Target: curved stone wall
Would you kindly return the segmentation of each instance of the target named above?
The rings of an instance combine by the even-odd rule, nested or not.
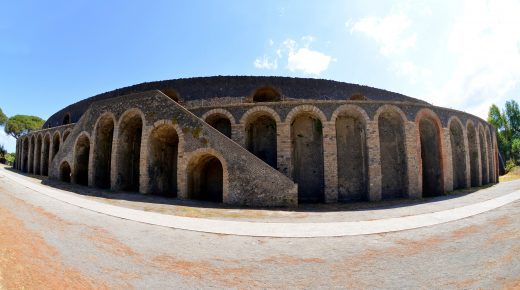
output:
[[[135,191],[189,199],[200,199],[238,205],[267,206],[292,206],[304,202],[342,202],[399,198],[418,198],[443,194],[449,191],[498,182],[496,135],[494,128],[483,120],[464,112],[438,107],[410,98],[391,93],[379,99],[357,95],[355,99],[327,100],[322,98],[294,99],[276,98],[269,102],[253,102],[195,103],[189,105],[159,91],[93,100],[87,109],[74,124],[47,128],[20,138],[17,144],[17,168],[23,171],[96,187]],[[276,78],[280,83],[267,83],[271,87],[285,87],[284,94],[293,79]],[[264,89],[261,100],[270,100]],[[296,84],[304,83],[309,80],[297,79]],[[344,92],[335,92],[335,96],[345,96]],[[47,123],[52,124],[52,116]]]

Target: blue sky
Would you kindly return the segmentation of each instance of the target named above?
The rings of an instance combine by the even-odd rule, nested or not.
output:
[[[0,106],[7,115],[24,114],[36,115],[45,119],[64,106],[96,94],[140,82],[186,77],[220,75],[273,75],[322,78],[367,85],[398,92],[442,106],[463,110],[485,118],[491,102],[501,107],[507,99],[520,100],[520,1],[224,1],[0,1]],[[14,140],[4,135],[2,130],[0,141],[9,151],[14,151]]]

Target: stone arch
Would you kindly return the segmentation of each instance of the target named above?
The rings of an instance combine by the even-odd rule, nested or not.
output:
[[[41,165],[42,147],[43,139],[41,134],[38,134],[36,137],[36,143],[34,153],[34,174],[37,175],[41,175]]]
[[[377,120],[380,146],[381,170],[381,190],[383,199],[387,199],[405,197],[408,191],[408,180],[407,155],[405,141],[405,124],[406,118],[403,112],[397,107],[390,105],[383,105],[376,113],[374,119]]]
[[[200,149],[194,152],[193,152],[187,167],[187,196],[191,199],[204,200],[217,202],[221,202],[225,201],[228,194],[229,183],[228,178],[227,165],[224,159],[215,151],[211,149]]]
[[[292,159],[291,174],[294,182],[298,184],[298,196],[299,202],[324,202],[324,159],[323,136],[323,125],[326,121],[325,116],[319,109],[313,106],[302,105],[295,108],[287,115],[286,122],[290,125],[291,147],[291,161]]]
[[[64,117],[63,116],[62,125],[66,125],[71,123],[71,115],[70,113],[66,113]]]
[[[335,124],[336,132],[336,142],[338,182],[338,201],[349,201],[368,200],[368,156],[366,140],[366,124],[368,117],[362,109],[356,106],[348,105],[341,105],[333,114],[331,118]]]
[[[59,171],[60,181],[66,182],[69,183],[71,182],[71,168],[68,162],[67,161],[63,161],[60,166]]]
[[[41,162],[41,172],[43,176],[48,176],[49,166],[50,150],[51,138],[50,133],[46,133],[43,139],[42,155]]]
[[[232,130],[231,126],[236,123],[234,118],[230,112],[226,110],[222,109],[212,109],[204,114],[201,118],[202,119],[211,126],[229,138],[231,138],[231,134]]]
[[[453,179],[453,188],[454,190],[468,187],[466,178],[467,174],[466,161],[466,151],[464,139],[464,131],[462,123],[458,117],[452,116],[448,122],[448,126],[450,133],[450,140],[452,157]]]
[[[421,163],[420,167],[422,175],[422,187],[423,197],[436,196],[444,193],[444,172],[442,156],[443,156],[442,139],[442,125],[437,115],[429,109],[421,109],[416,115],[416,122],[419,133],[420,149],[421,153],[420,157]]]
[[[118,139],[117,143],[118,145],[116,159],[116,171],[117,175],[116,180],[117,188],[122,190],[131,191],[139,191],[140,173],[140,160],[142,135],[145,119],[141,111],[134,109],[130,109],[121,116],[118,125]]]
[[[277,168],[277,128],[281,120],[277,113],[270,108],[262,106],[252,108],[245,113],[241,119],[240,122],[244,124],[246,136],[246,149],[274,168]]]
[[[264,86],[259,88],[258,88],[253,92],[252,97],[252,101],[255,102],[277,102],[281,101],[282,97],[282,96],[278,89],[275,88],[271,86]]]
[[[90,155],[90,138],[87,132],[82,132],[78,137],[75,142],[74,149],[74,155],[73,173],[72,175],[74,183],[87,186],[88,184],[88,174]]]
[[[176,128],[171,124],[161,124],[161,125],[154,127],[149,136],[148,174],[149,176],[149,191],[153,193],[173,197],[177,196],[177,177],[178,163],[179,137]]]
[[[92,157],[93,165],[92,167],[93,171],[93,185],[100,188],[109,188],[111,184],[110,182],[113,138],[115,126],[115,116],[111,113],[105,113],[98,118],[94,127],[93,158]]]
[[[476,129],[474,124],[471,120],[467,120],[466,127],[468,143],[470,170],[470,182],[472,187],[479,187],[479,177],[480,173],[479,166],[479,154],[477,134]]]
[[[485,132],[483,127],[480,123],[478,126],[479,136],[480,157],[481,167],[481,177],[482,185],[488,184],[489,183],[488,172],[488,167],[487,158],[488,160],[486,141],[485,136]]]
[[[70,134],[72,130],[70,129],[68,129],[64,131],[63,136],[63,141],[64,143]]]
[[[61,143],[61,136],[59,131],[56,131],[53,136],[52,141],[51,160],[51,161],[54,160],[55,157],[59,151]]]
[[[29,145],[29,139],[28,137],[24,137],[22,141],[22,171],[26,173],[28,172],[29,168],[28,163]]]

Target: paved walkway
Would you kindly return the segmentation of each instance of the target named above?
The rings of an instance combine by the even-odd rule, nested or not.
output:
[[[489,211],[520,199],[519,182],[504,183],[470,194],[478,200],[483,196],[490,197],[490,199],[475,202],[475,198],[465,196],[460,198],[469,203],[461,204],[457,199],[445,200],[432,204],[423,204],[407,207],[403,216],[351,221],[311,222],[262,222],[231,220],[221,220],[170,215],[154,212],[150,212],[113,205],[86,198],[80,195],[36,183],[24,176],[8,171],[3,166],[0,170],[0,175],[31,189],[36,192],[70,204],[96,212],[124,219],[155,225],[192,231],[233,235],[261,237],[327,237],[350,236],[392,232],[418,228],[440,224],[465,218]],[[445,206],[456,203],[459,207],[440,210],[439,203]],[[432,212],[416,214],[417,211],[423,211],[429,207],[439,210]],[[371,210],[371,215],[376,217],[378,210]],[[385,211],[402,211],[402,207],[397,209],[388,209]],[[356,212],[363,217],[366,212]]]

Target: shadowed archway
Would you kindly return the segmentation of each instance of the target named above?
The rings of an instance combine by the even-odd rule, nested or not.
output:
[[[443,193],[443,172],[441,154],[440,130],[435,121],[426,117],[420,119],[419,124],[420,142],[421,146],[422,180],[422,191],[424,197],[435,196],[439,195]]]
[[[464,137],[462,125],[456,121],[452,121],[449,128],[450,130],[450,140],[452,152],[453,181],[453,190],[465,188],[467,187],[466,176],[467,172],[466,163],[466,152],[464,142]]]
[[[114,128],[114,122],[112,117],[108,116],[102,116],[98,121],[95,130],[93,160],[94,186],[101,188],[109,188],[111,184],[110,183],[112,147]]]
[[[173,125],[164,124],[155,128],[150,134],[149,143],[149,163],[148,167],[149,181],[149,190],[154,193],[171,197],[177,196],[177,165],[179,138]]]
[[[117,187],[122,190],[129,191],[139,191],[140,167],[140,153],[143,122],[140,114],[134,111],[132,111],[123,116],[119,126],[118,148],[117,157]]]
[[[74,164],[73,181],[74,183],[87,186],[88,184],[88,171],[89,163],[90,145],[90,141],[88,137],[83,134],[77,139],[74,150]]]
[[[266,114],[259,114],[251,117],[246,124],[246,147],[248,150],[273,168],[277,168],[277,133],[276,135],[277,128],[276,121],[270,116]]]
[[[223,165],[217,157],[208,154],[200,157],[193,161],[188,168],[188,197],[192,199],[216,202],[223,202]]]

